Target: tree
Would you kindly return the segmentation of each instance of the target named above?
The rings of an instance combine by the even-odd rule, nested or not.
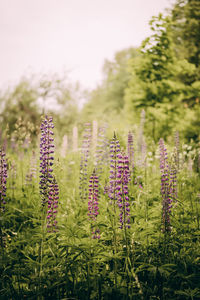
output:
[[[124,93],[130,79],[130,75],[127,68],[129,59],[135,57],[139,56],[138,50],[134,48],[129,48],[116,53],[113,61],[105,60],[103,68],[103,82],[94,90],[89,94],[89,100],[86,104],[83,110],[83,115],[85,115],[85,118],[104,118],[105,122],[115,115],[119,115],[122,111],[124,106]]]
[[[125,102],[126,102],[127,111],[137,109],[146,108],[148,124],[152,124],[152,126],[148,126],[148,132],[151,127],[151,133],[156,141],[161,135],[164,137],[170,133],[177,124],[177,119],[181,117],[181,114],[184,114],[184,107],[189,105],[190,99],[195,99],[199,93],[200,89],[199,81],[191,83],[192,78],[194,78],[196,70],[196,66],[184,58],[177,59],[175,52],[175,48],[172,36],[172,25],[170,15],[164,18],[161,14],[157,17],[153,17],[150,24],[153,34],[142,43],[141,51],[141,55],[138,61],[130,61],[129,65],[130,67],[131,77],[128,88],[126,90]],[[162,122],[160,119],[162,115]]]
[[[40,113],[37,104],[38,95],[37,90],[33,88],[28,80],[24,79],[11,90],[6,91],[1,97],[1,102],[2,104],[0,117],[3,130],[9,124],[9,133],[12,133],[15,129],[15,125],[18,119],[19,118],[23,119],[25,123],[29,122],[35,125],[38,125],[40,120]],[[36,134],[36,131],[33,132]]]
[[[81,97],[82,92],[78,84],[71,84],[66,76],[59,76],[56,74],[43,74],[41,75],[36,75],[30,79],[26,78],[22,79],[15,87],[9,89],[0,96],[1,110],[0,117],[3,131],[8,126],[8,134],[12,134],[15,130],[17,121],[18,121],[28,128],[28,124],[35,128],[31,133],[32,137],[37,137],[37,130],[40,124],[42,114],[50,113],[55,119],[60,136],[69,131],[77,121],[78,117],[78,102]]]
[[[194,80],[200,80],[200,0],[178,0],[175,4],[171,12],[172,18],[173,24],[172,22],[173,34],[173,40],[176,47],[176,53],[178,57],[183,56],[181,57],[186,59],[197,68]]]

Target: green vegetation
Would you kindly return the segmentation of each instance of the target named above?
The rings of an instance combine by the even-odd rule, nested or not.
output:
[[[51,75],[21,80],[18,85],[0,95],[0,242],[0,299],[78,299],[125,299],[195,300],[200,298],[199,280],[200,276],[200,143],[199,139],[200,111],[199,105],[200,97],[200,2],[196,0],[178,0],[165,16],[153,17],[150,23],[152,35],[144,41],[139,49],[131,48],[116,52],[113,61],[105,61],[103,69],[104,78],[97,88],[90,92],[81,90],[78,84],[71,84],[66,76]],[[87,97],[87,102],[80,108],[80,99]]]

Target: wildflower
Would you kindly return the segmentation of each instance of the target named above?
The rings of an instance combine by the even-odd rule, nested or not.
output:
[[[41,130],[40,154],[40,174],[41,172],[40,179],[40,193],[42,197],[42,205],[44,206],[48,201],[49,186],[52,182],[53,176],[52,174],[53,170],[52,168],[54,159],[53,154],[54,154],[53,133],[52,129],[54,128],[53,121],[52,117],[50,117],[46,116],[43,121],[40,128]]]
[[[0,151],[0,212],[4,212],[5,208],[5,207],[6,201],[5,203],[6,192],[7,174],[7,165],[5,157],[5,153],[1,148]]]
[[[110,144],[110,173],[109,180],[109,193],[108,195],[114,205],[114,210],[115,208],[115,203],[117,199],[116,191],[117,181],[117,163],[118,159],[117,156],[120,151],[120,144],[114,132],[114,136]]]
[[[97,217],[99,213],[98,200],[98,184],[99,182],[98,177],[96,174],[95,170],[94,170],[90,178],[89,182],[89,186],[88,205],[88,213],[89,219],[91,223],[92,233],[92,238],[96,239],[97,237],[99,240],[100,236],[100,232],[98,228],[96,227],[96,223]]]
[[[47,217],[47,224],[48,232],[55,232],[57,227],[57,222],[56,218],[58,205],[59,195],[59,190],[58,185],[55,179],[55,177],[54,176],[52,182],[49,186],[48,204]]]
[[[120,212],[119,217],[120,215],[120,227],[121,229],[130,228],[130,206],[128,192],[128,184],[130,179],[129,164],[128,156],[124,155],[123,153],[119,153],[117,156],[118,160],[117,171],[117,187],[116,185],[118,205]]]
[[[172,165],[170,169],[170,183],[169,188],[170,188],[169,192],[171,200],[171,202],[176,202],[177,200],[177,171],[174,165]]]
[[[166,232],[170,232],[171,230],[170,221],[170,217],[172,204],[172,200],[170,196],[169,179],[169,169],[168,160],[167,151],[165,147],[163,139],[160,139],[159,143],[160,147],[160,160],[161,180],[161,186],[162,206],[162,214],[163,230],[164,234]]]
[[[177,155],[177,150],[175,147],[172,157],[172,161],[169,168],[170,174],[169,188],[169,192],[172,203],[177,201],[177,175],[178,169],[176,153]]]

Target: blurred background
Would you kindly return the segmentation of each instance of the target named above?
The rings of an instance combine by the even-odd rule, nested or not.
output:
[[[0,1],[0,43],[1,47],[0,64],[0,101],[1,141],[5,135],[12,136],[21,122],[31,133],[32,138],[36,137],[41,119],[41,115],[49,113],[53,115],[58,134],[61,138],[71,132],[74,126],[78,126],[80,131],[84,122],[95,120],[109,125],[110,131],[114,131],[116,127],[123,132],[124,128],[130,128],[134,131],[138,130],[141,119],[141,114],[145,111],[144,134],[157,142],[161,136],[170,142],[173,137],[175,131],[179,131],[181,136],[185,141],[199,143],[200,108],[199,110],[200,89],[200,0],[108,0],[41,0],[17,0]]]

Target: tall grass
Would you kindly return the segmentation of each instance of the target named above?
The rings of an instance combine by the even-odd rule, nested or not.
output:
[[[137,299],[200,299],[199,282],[200,271],[199,260],[200,247],[199,238],[200,209],[199,192],[200,186],[199,175],[195,168],[188,170],[187,159],[183,160],[184,154],[178,149],[179,154],[177,180],[177,196],[170,209],[170,230],[163,232],[163,199],[160,191],[161,179],[158,144],[149,151],[148,144],[145,153],[145,163],[141,163],[141,153],[136,143],[137,139],[131,140],[131,151],[134,151],[134,160],[131,164],[130,178],[126,182],[122,182],[120,175],[116,185],[111,183],[110,171],[116,168],[123,169],[123,157],[119,157],[120,163],[114,161],[107,143],[113,145],[113,139],[103,133],[101,143],[104,147],[100,152],[94,153],[99,150],[97,124],[95,124],[95,142],[92,142],[91,127],[87,123],[83,143],[81,138],[61,156],[59,147],[55,148],[53,175],[59,187],[59,197],[56,215],[57,224],[56,230],[48,230],[44,215],[45,208],[41,203],[41,197],[39,189],[40,174],[39,145],[35,148],[30,144],[26,150],[19,144],[14,150],[8,147],[6,151],[8,174],[5,210],[1,212],[1,233],[4,243],[1,243],[0,290],[1,299]],[[97,201],[97,188],[98,190],[98,209],[93,207],[90,212],[96,214],[94,222],[96,233],[91,226],[91,216],[88,216],[88,203],[94,195],[93,200]],[[122,214],[119,198],[116,187],[121,185],[122,190],[120,196],[127,197],[129,211],[124,210]],[[175,145],[168,145],[168,161],[174,166],[173,149]],[[31,161],[33,156],[33,150],[37,163],[34,176],[30,176]],[[119,140],[123,153],[127,152],[126,145],[129,130],[127,130],[127,136]],[[122,226],[120,214],[129,219],[128,226]],[[98,180],[98,186],[93,186],[97,183],[90,180]],[[93,238],[95,233],[99,238]],[[124,158],[128,164],[128,157]],[[114,168],[109,167],[116,163]],[[104,192],[107,184],[107,193]]]

